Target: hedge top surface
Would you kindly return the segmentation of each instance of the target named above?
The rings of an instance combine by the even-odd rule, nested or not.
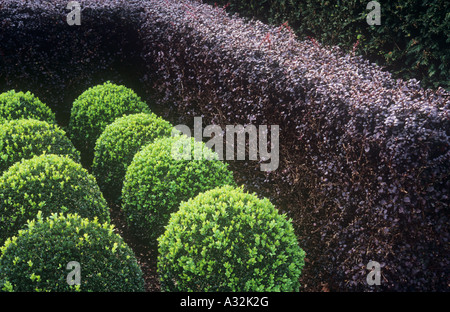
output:
[[[112,123],[115,119],[128,114],[141,113],[141,112],[150,113],[150,109],[133,90],[122,85],[117,85],[108,81],[103,84],[91,87],[85,91],[74,101],[69,122],[69,135],[75,146],[83,152],[87,152],[88,156],[92,157],[96,141],[108,124]]]
[[[16,162],[22,159],[29,159],[36,155],[40,155],[44,153],[50,154],[67,155],[71,157],[75,162],[80,162],[80,153],[75,148],[70,140],[64,131],[54,124],[50,124],[46,122],[32,119],[20,119],[13,120],[0,124],[0,173],[7,169]]]
[[[291,221],[279,212],[267,198],[260,199],[254,194],[244,192],[242,188],[223,186],[203,193],[181,204],[179,210],[172,215],[164,233],[159,239],[159,248],[158,269],[161,275],[161,282],[164,289],[170,291],[299,291],[299,277],[304,264],[305,253],[299,246]]]
[[[156,238],[164,232],[164,228],[172,212],[176,211],[181,201],[187,200],[203,191],[227,184],[234,185],[233,173],[228,169],[227,164],[219,160],[217,154],[210,149],[202,142],[198,142],[193,138],[189,138],[184,135],[178,135],[169,137],[157,139],[152,143],[142,148],[134,157],[126,172],[122,194],[123,198],[122,208],[127,216],[129,225],[134,228],[136,233],[151,244],[156,243]],[[194,156],[194,151],[203,149],[203,159],[183,159],[179,156]]]
[[[39,212],[34,219],[27,223],[27,228],[18,232],[17,236],[8,239],[0,250],[0,289],[8,291],[50,291],[54,292],[67,291],[111,292],[122,291],[144,291],[144,283],[142,272],[132,251],[120,236],[114,232],[114,227],[107,222],[102,223],[95,219],[83,218],[76,214],[52,214],[46,218]],[[68,276],[72,268],[68,264],[74,261],[78,262],[80,269],[80,285],[69,285]]]
[[[108,125],[98,139],[96,143],[92,168],[92,173],[96,177],[101,190],[106,197],[112,200],[116,199],[120,196],[126,171],[126,169],[133,159],[134,155],[138,152],[140,148],[152,142],[157,138],[170,136],[173,127],[170,123],[153,113],[139,113],[125,116],[117,119],[112,123]]]
[[[21,91],[17,92],[14,89],[0,94],[0,123],[4,122],[8,120],[33,118],[34,119],[50,122],[48,123],[56,124],[56,117],[49,107],[43,103],[34,95],[28,91],[25,93]]]
[[[354,263],[367,263],[372,259],[390,264],[383,271],[387,281],[381,287],[387,290],[436,290],[449,288],[444,276],[450,263],[446,242],[450,240],[447,211],[450,186],[449,117],[450,93],[442,89],[435,90],[423,89],[417,80],[397,80],[387,71],[336,47],[327,48],[312,40],[299,41],[286,27],[269,26],[258,21],[248,21],[237,16],[229,17],[223,9],[192,0],[164,1],[149,0],[144,2],[147,10],[144,22],[140,30],[145,41],[143,57],[154,68],[153,74],[160,78],[156,86],[164,90],[166,97],[183,99],[178,108],[187,115],[203,114],[213,124],[242,124],[252,120],[262,124],[283,126],[280,135],[280,166],[268,179],[266,190],[286,203],[299,221],[299,233],[316,264],[324,265],[323,269],[308,271],[308,286],[317,285],[316,281],[329,280],[333,288],[344,290],[373,290],[373,286],[359,282],[368,274]],[[392,258],[392,250],[403,250],[399,252]]]
[[[80,164],[73,161],[70,157],[50,154],[46,154],[27,159],[13,165],[2,174],[0,182],[0,243],[12,236],[25,225],[27,220],[33,218],[38,211],[42,211],[43,215],[47,216],[54,212],[77,213],[81,216],[92,219],[97,218],[102,222],[110,222],[109,210],[106,202],[93,176],[88,173]]]

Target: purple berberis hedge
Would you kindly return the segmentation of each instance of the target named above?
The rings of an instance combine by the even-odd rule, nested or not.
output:
[[[72,103],[85,89],[109,80],[119,84],[134,71],[138,71],[143,66],[139,63],[141,50],[137,36],[137,29],[140,22],[138,7],[129,5],[127,0],[113,0],[103,1],[83,0],[75,1],[79,6],[79,12],[68,5],[70,0],[0,0],[0,92],[13,89],[32,92],[55,112],[59,120],[64,119],[67,123]],[[76,16],[80,17],[80,24],[69,25],[68,20]]]
[[[0,90],[14,89],[32,92],[62,115],[67,115],[73,100],[87,88],[107,80],[133,82],[145,92],[155,86],[164,96],[160,104],[173,103],[188,124],[194,116],[202,116],[205,124],[232,125],[280,125],[280,165],[276,171],[261,174],[259,161],[235,161],[230,164],[249,188],[256,188],[261,195],[268,195],[279,208],[294,218],[300,243],[307,254],[301,280],[303,290],[364,290],[431,291],[448,290],[449,240],[448,228],[449,178],[449,94],[441,90],[424,90],[417,81],[393,80],[388,73],[360,58],[346,54],[338,49],[321,47],[314,40],[298,41],[286,24],[276,27],[228,16],[222,8],[207,5],[199,1],[175,0],[81,0],[81,25],[69,26],[66,21],[68,0],[35,1],[1,0],[0,5]],[[379,263],[381,272],[380,285],[367,285],[378,281],[369,272],[371,260]]]
[[[297,220],[299,237],[308,254],[311,269],[305,268],[304,284],[306,288],[320,286],[310,284],[322,281],[324,289],[349,290],[447,290],[448,245],[449,161],[449,94],[442,90],[423,90],[417,81],[393,80],[390,74],[360,58],[333,48],[320,47],[314,40],[298,42],[287,26],[271,27],[257,21],[246,21],[236,16],[228,17],[222,8],[206,5],[199,1],[150,1],[143,3],[145,10],[141,32],[145,59],[157,80],[156,86],[171,100],[175,98],[180,109],[187,116],[204,116],[211,123],[222,125],[231,124],[280,125],[280,168],[265,179],[274,186],[273,192],[281,196],[296,196],[303,200],[292,212]],[[379,264],[380,281],[368,265],[372,260]],[[279,181],[288,186],[288,191],[276,188]]]

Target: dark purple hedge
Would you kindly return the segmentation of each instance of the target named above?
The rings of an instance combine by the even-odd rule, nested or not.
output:
[[[62,5],[65,1],[49,1],[62,7],[39,1],[10,1],[3,1],[0,10],[1,88],[11,87],[23,81],[42,84],[41,92],[55,99],[68,94],[63,91],[80,88],[94,81],[117,66],[130,64],[139,69],[131,78],[143,81],[143,86],[155,88],[163,94],[161,103],[173,103],[188,123],[192,116],[203,116],[206,123],[231,124],[280,125],[280,168],[266,175],[260,173],[258,162],[239,162],[239,167],[249,187],[267,191],[296,222],[299,240],[307,255],[302,281],[304,290],[329,289],[343,291],[370,290],[413,291],[448,291],[449,239],[449,140],[450,128],[449,115],[450,95],[441,88],[435,91],[422,89],[417,81],[393,80],[390,74],[358,57],[347,55],[338,49],[326,50],[313,41],[297,41],[287,27],[275,27],[227,16],[223,9],[188,0],[108,1],[80,1],[84,11],[80,28],[68,28],[64,25],[67,12]],[[369,270],[365,267],[370,260],[381,263],[381,286],[368,286],[366,280]]]
[[[127,79],[131,82],[130,75],[134,75],[133,71],[142,68],[139,55],[141,42],[137,38],[137,29],[140,24],[139,13],[124,0],[102,1],[81,0],[81,25],[68,26],[67,16],[71,11],[67,9],[68,0],[32,0],[24,1],[2,0],[0,4],[0,92],[12,89],[28,91],[33,90],[36,95],[56,112],[58,117],[66,122],[73,100],[89,87],[109,80],[119,83]]]

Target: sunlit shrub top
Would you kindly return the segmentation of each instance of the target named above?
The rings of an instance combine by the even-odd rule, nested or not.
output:
[[[194,198],[182,203],[178,211],[172,215],[165,232],[159,239],[159,247],[158,270],[161,275],[161,282],[164,290],[173,291],[299,291],[299,277],[304,264],[305,253],[299,246],[291,221],[277,211],[268,199],[260,199],[254,194],[249,194],[238,188],[224,186],[200,194]]]
[[[54,212],[77,213],[83,217],[92,218],[97,217],[101,222],[110,221],[109,210],[106,202],[93,176],[79,164],[75,162],[67,156],[49,155],[44,154],[16,163],[3,173],[0,179],[0,243],[12,236],[25,225],[27,220],[34,218],[38,211],[42,211],[43,216],[47,216]]]
[[[65,132],[56,125],[45,122],[32,119],[21,119],[8,121],[0,125],[0,173],[7,169],[16,162],[25,159],[29,159],[36,155],[40,155],[44,153],[50,154],[67,155],[71,157],[75,162],[80,162],[80,153],[75,148]]]
[[[55,115],[48,106],[39,100],[35,95],[28,91],[25,93],[21,91],[11,90],[0,94],[0,123],[10,120],[17,119],[26,119],[30,118],[49,122],[50,123],[56,123]]]

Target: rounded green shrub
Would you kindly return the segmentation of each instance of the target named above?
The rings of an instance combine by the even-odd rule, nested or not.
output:
[[[50,154],[44,154],[16,163],[3,173],[0,179],[0,243],[17,233],[26,223],[27,219],[33,219],[38,211],[42,211],[43,215],[47,216],[54,212],[77,213],[81,216],[92,219],[96,217],[102,222],[110,221],[109,209],[95,179],[87,170],[67,156],[62,156]]]
[[[125,292],[144,291],[144,282],[142,272],[132,251],[120,236],[114,232],[114,227],[107,222],[101,223],[96,219],[83,218],[76,214],[52,214],[45,219],[39,212],[35,218],[27,223],[27,228],[19,231],[17,236],[8,239],[1,248],[0,265],[0,278],[3,282],[4,290],[20,292],[41,291],[61,292],[68,291],[99,292]],[[77,265],[80,273],[78,282],[74,271]],[[76,262],[74,267],[71,263]]]
[[[90,166],[92,161],[96,141],[108,124],[112,123],[115,119],[125,115],[144,112],[151,112],[148,107],[134,91],[124,86],[114,84],[108,81],[103,84],[92,87],[85,91],[74,101],[69,122],[69,136],[74,144],[82,153],[87,165]]]
[[[177,210],[181,202],[195,196],[201,192],[223,185],[234,185],[233,175],[225,163],[218,160],[218,155],[205,146],[204,142],[196,142],[193,138],[189,138],[184,135],[179,135],[157,139],[152,143],[144,147],[136,154],[128,168],[125,177],[122,195],[123,195],[122,207],[127,219],[129,227],[141,238],[151,245],[156,243],[156,238],[162,234],[171,214]],[[203,157],[195,157],[195,149],[203,151]],[[188,157],[182,158],[174,156],[174,151]]]
[[[30,118],[50,122],[48,123],[56,124],[56,117],[49,107],[43,103],[29,91],[25,93],[21,91],[17,93],[14,89],[0,94],[0,124],[8,120],[21,119],[28,119]]]
[[[46,154],[69,155],[75,162],[80,162],[80,154],[75,148],[65,132],[56,125],[33,119],[21,119],[8,121],[0,125],[0,173],[7,169],[15,163],[23,159],[29,159],[36,155]]]
[[[115,120],[112,124],[108,125],[100,136],[96,143],[92,168],[92,173],[96,178],[103,194],[107,199],[114,202],[119,198],[122,190],[123,182],[127,168],[140,148],[152,142],[157,138],[170,136],[173,128],[171,124],[163,119],[152,113],[139,113],[122,117]]]
[[[158,240],[159,244],[158,270],[163,291],[299,291],[299,279],[304,263],[305,253],[299,246],[291,221],[279,212],[267,198],[260,199],[254,194],[245,193],[242,189],[229,186],[224,186],[203,193],[181,204],[179,210],[172,215],[164,233]]]

